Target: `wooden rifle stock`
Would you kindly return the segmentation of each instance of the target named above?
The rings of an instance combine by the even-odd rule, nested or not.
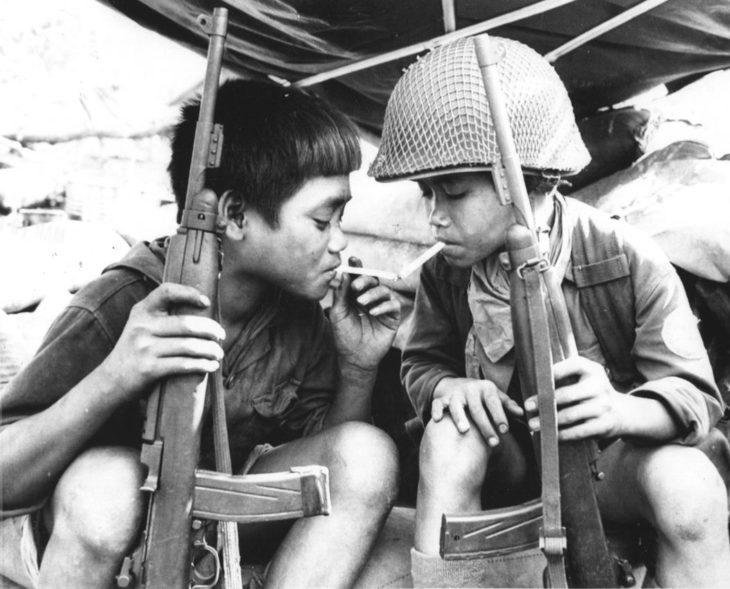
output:
[[[501,158],[493,167],[495,187],[503,203],[512,202],[517,222],[507,232],[507,248],[510,260],[510,281],[512,316],[518,370],[524,399],[537,393],[541,430],[538,453],[542,462],[543,482],[543,526],[541,543],[548,562],[548,584],[553,587],[567,584],[579,587],[609,587],[618,585],[618,569],[608,550],[594,489],[591,462],[596,455],[595,441],[591,440],[557,444],[557,414],[554,395],[553,362],[578,355],[560,283],[547,258],[540,250],[526,187],[502,95],[497,66],[501,57],[484,34],[475,38],[475,48],[484,83]],[[562,563],[563,551],[567,558],[567,579]]]
[[[189,588],[192,513],[207,382],[205,374],[169,378],[149,398],[143,438],[142,461],[149,469],[143,489],[150,492],[147,526],[144,533],[140,577],[136,581],[140,587],[185,589]],[[184,211],[178,232],[170,239],[163,280],[193,286],[210,299],[212,305],[203,311],[188,307],[175,309],[175,313],[213,317],[220,269],[220,247],[217,220],[218,197],[211,191],[205,189],[205,170],[216,165],[216,154],[220,153],[221,136],[214,124],[214,114],[227,26],[227,9],[216,8],[209,24],[206,16],[199,18],[199,23],[210,33],[206,73],[193,149]]]

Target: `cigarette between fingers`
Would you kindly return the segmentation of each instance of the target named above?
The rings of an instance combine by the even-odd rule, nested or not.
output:
[[[398,277],[396,273],[388,271],[370,268],[355,267],[344,265],[337,269],[338,272],[359,275],[365,275],[390,280],[396,280]]]

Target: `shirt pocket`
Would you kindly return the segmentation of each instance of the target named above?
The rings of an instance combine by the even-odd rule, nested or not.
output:
[[[301,383],[297,380],[292,378],[274,386],[272,390],[266,392],[258,396],[252,400],[252,404],[255,411],[264,418],[281,418],[285,413],[297,400],[297,391]]]

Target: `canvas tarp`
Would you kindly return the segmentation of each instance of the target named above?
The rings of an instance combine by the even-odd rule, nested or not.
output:
[[[291,83],[352,61],[434,39],[445,32],[441,0],[230,0],[221,3],[202,0],[101,0],[143,25],[203,52],[208,40],[195,20],[199,13],[210,13],[214,5],[229,9],[229,36],[227,44],[226,66],[243,76],[276,76]],[[730,4],[722,0],[685,1],[669,0],[557,60],[554,65],[569,91],[579,117],[591,114],[659,84],[680,85],[705,73],[730,66]],[[491,33],[520,40],[544,54],[639,2],[635,0],[577,0],[538,15],[495,29]],[[323,83],[315,88],[355,118],[361,125],[379,131],[385,103],[403,68],[415,59],[411,56]],[[459,29],[532,5],[536,0],[454,0],[455,25]]]

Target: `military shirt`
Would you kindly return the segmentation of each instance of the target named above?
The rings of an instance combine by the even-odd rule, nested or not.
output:
[[[261,443],[277,444],[319,431],[333,398],[337,381],[337,359],[330,327],[319,304],[280,292],[263,304],[229,348],[223,363],[228,428],[234,469],[240,469],[252,447]],[[80,290],[52,325],[34,358],[0,393],[3,424],[43,410],[58,400],[101,363],[112,350],[126,323],[133,305],[142,300],[161,282],[165,251],[163,241],[136,244],[122,261],[109,267],[99,278]],[[145,410],[144,395],[142,400],[122,406],[97,430],[90,445],[114,445],[139,446]],[[201,452],[201,467],[213,468],[214,460],[210,418],[204,424]]]
[[[622,392],[654,398],[662,402],[674,418],[680,433],[677,441],[690,444],[699,440],[722,417],[723,403],[713,379],[711,367],[681,282],[670,263],[655,243],[627,226],[615,230],[621,231],[634,289],[635,323],[635,340],[631,354],[640,380],[627,390],[621,383],[611,382]],[[404,347],[402,370],[403,382],[416,410],[425,422],[429,419],[433,390],[442,378],[473,376],[476,353],[474,345],[482,345],[473,333],[473,319],[467,296],[472,270],[450,267],[440,255],[426,264],[422,270],[414,308],[413,328]],[[573,280],[572,266],[568,262],[562,286],[570,320],[580,355],[606,365],[598,340],[580,303],[580,292]],[[495,361],[479,363],[482,374],[506,392],[514,367],[513,349]],[[602,215],[599,211],[571,199],[565,199],[567,211],[572,215]],[[499,348],[499,342],[489,342]],[[505,337],[500,333],[491,337]]]

